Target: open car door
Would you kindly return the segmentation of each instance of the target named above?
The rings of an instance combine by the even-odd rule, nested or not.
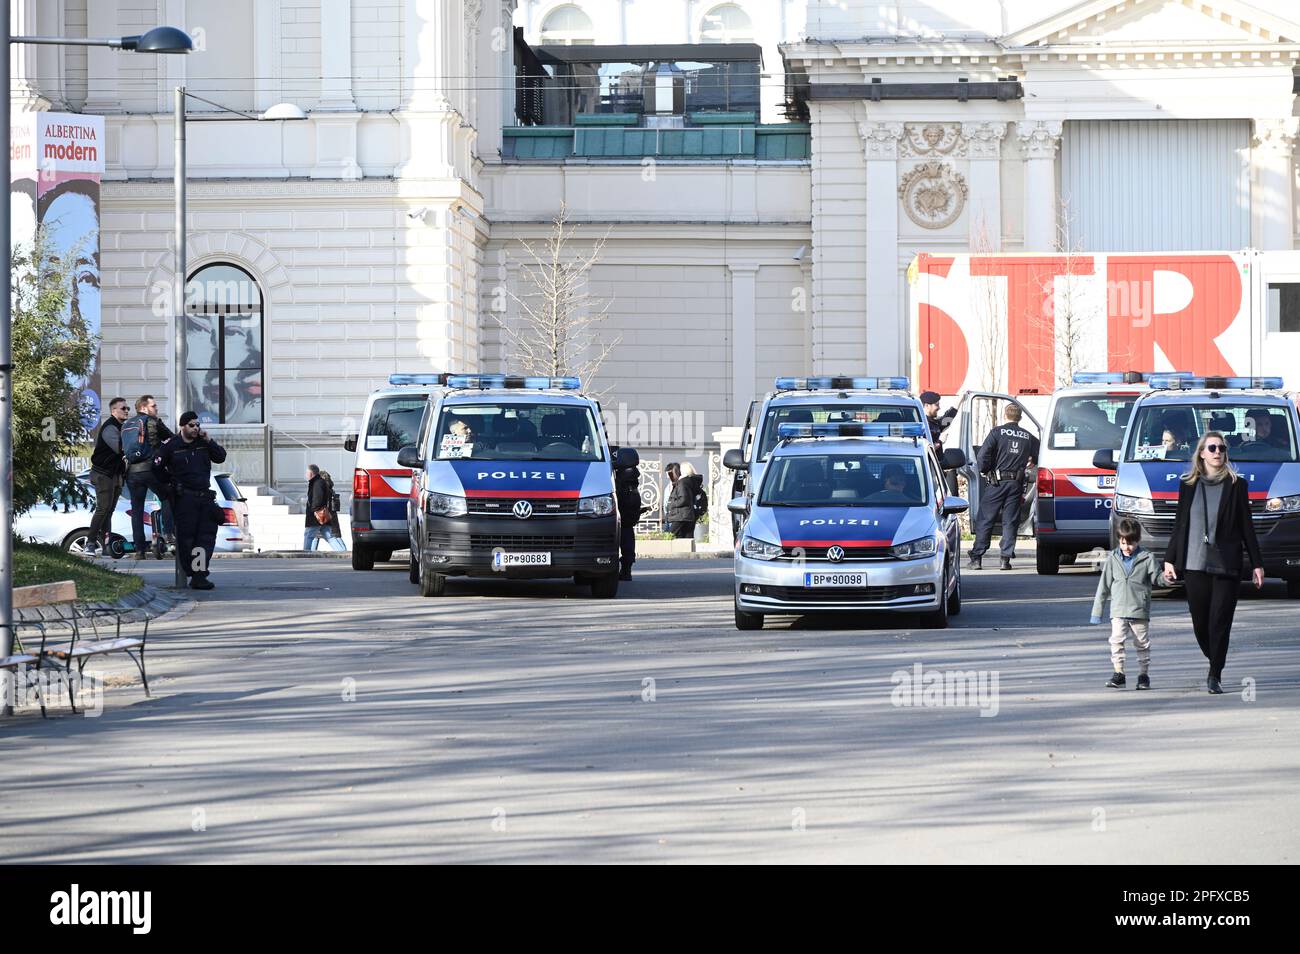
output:
[[[1007,403],[1015,403],[1022,411],[1021,425],[1039,438],[1041,450],[1042,426],[1023,403],[1011,395],[993,392],[966,392],[961,397],[958,407],[958,415],[952,426],[959,436],[959,445],[966,457],[966,465],[957,472],[967,478],[967,490],[972,526],[979,511],[980,500],[986,486],[984,479],[979,475],[978,452],[990,430],[1001,421]],[[1027,490],[1021,501],[1019,536],[1032,536],[1036,507],[1037,481],[1030,476],[1026,479]]]
[[[751,401],[746,416],[741,436],[739,449],[745,460],[750,461],[753,446],[755,418],[759,402]],[[731,492],[731,499],[745,495],[748,483],[748,471],[742,470],[734,470]],[[738,514],[731,514],[731,521],[733,533],[733,542],[738,539],[743,522],[743,517]]]

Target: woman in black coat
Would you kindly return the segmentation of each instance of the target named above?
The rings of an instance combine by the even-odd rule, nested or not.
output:
[[[1243,549],[1249,558],[1255,588],[1262,588],[1264,575],[1261,554],[1250,511],[1247,481],[1229,467],[1227,443],[1222,434],[1212,430],[1202,436],[1191,459],[1191,471],[1180,480],[1176,518],[1165,557],[1164,572],[1167,581],[1172,583],[1177,575],[1183,577],[1197,642],[1209,663],[1206,686],[1211,694],[1222,694],[1221,682],[1241,577]]]
[[[688,461],[680,465],[672,464],[669,468],[670,479],[677,473],[666,503],[665,518],[675,538],[693,539],[695,526],[698,519],[696,508],[696,499],[703,499],[703,478]]]

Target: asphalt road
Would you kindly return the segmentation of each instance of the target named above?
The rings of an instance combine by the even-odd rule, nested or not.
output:
[[[1097,576],[1083,567],[1040,578],[1030,569],[965,574],[966,609],[947,631],[924,630],[907,617],[779,620],[760,633],[741,633],[732,627],[729,560],[643,561],[616,601],[595,601],[570,583],[455,582],[444,599],[420,599],[399,563],[361,574],[334,560],[220,560],[212,591],[187,616],[154,624],[149,645],[152,700],[135,685],[110,685],[99,718],[23,714],[0,724],[0,755],[6,767],[0,804],[0,854],[8,861],[309,862],[372,861],[1295,862],[1300,853],[1300,645],[1294,605],[1272,581],[1258,598],[1243,589],[1222,696],[1211,698],[1183,601],[1159,598],[1153,623],[1153,692],[1108,690],[1107,628],[1086,625]],[[982,673],[985,697],[935,695],[940,705],[897,705],[901,677],[920,673]],[[169,568],[151,563],[141,572],[163,585]],[[129,663],[101,665],[120,677]]]

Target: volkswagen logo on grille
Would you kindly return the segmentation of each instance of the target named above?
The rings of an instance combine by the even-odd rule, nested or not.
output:
[[[520,519],[527,519],[533,514],[533,505],[527,500],[519,500],[514,503],[512,510],[514,516]]]
[[[845,555],[844,549],[837,545],[829,548],[826,552],[827,558],[833,562],[839,562],[843,560]]]

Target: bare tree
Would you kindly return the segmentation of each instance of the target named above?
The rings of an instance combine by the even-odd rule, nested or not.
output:
[[[991,279],[983,279],[978,292],[972,291],[972,308],[978,327],[980,389],[990,392],[1001,391],[1007,368],[1007,302],[1000,283]],[[973,434],[983,435],[996,423],[997,409],[993,402],[979,401],[972,408],[974,413]],[[971,251],[979,255],[997,254],[998,249],[990,236],[986,223],[982,217],[977,220]]]
[[[1053,304],[1045,317],[1054,322],[1054,374],[1056,387],[1063,387],[1072,384],[1074,373],[1085,369],[1096,349],[1090,346],[1098,330],[1096,302],[1081,292],[1075,277],[1076,265],[1085,255],[1082,239],[1073,231],[1073,219],[1067,198],[1059,200],[1057,223],[1057,241],[1058,251],[1065,264],[1065,273],[1055,282],[1055,296],[1051,287],[1043,289]]]
[[[610,303],[588,293],[591,269],[597,264],[609,233],[594,241],[589,247],[576,247],[573,240],[576,228],[568,223],[567,208],[562,204],[542,245],[520,241],[530,260],[520,266],[523,282],[522,294],[508,288],[507,293],[519,308],[518,317],[509,323],[498,319],[513,364],[523,373],[548,376],[577,376],[585,383],[594,379],[601,366],[621,338],[605,339],[600,333],[600,326],[607,316]]]

